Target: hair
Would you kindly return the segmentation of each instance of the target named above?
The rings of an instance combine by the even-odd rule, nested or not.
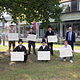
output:
[[[66,41],[67,43],[67,40],[64,40],[64,43]]]
[[[13,26],[15,25],[10,25],[10,27]]]

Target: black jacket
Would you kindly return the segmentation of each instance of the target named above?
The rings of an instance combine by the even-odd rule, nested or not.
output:
[[[72,32],[71,42],[75,42],[75,34],[76,33]],[[66,34],[66,40],[69,41],[68,39],[69,33],[68,31]]]
[[[26,47],[22,45],[22,47],[21,49],[18,45],[13,51],[19,52],[23,52],[27,54],[27,52]]]
[[[42,45],[38,50],[39,51],[50,51],[50,48],[47,46],[43,49]]]
[[[51,34],[48,30],[45,35],[45,39],[46,38],[51,35],[54,35],[54,33],[55,32],[51,31]]]

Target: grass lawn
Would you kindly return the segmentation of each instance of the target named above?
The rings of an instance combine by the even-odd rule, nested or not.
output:
[[[0,45],[0,52],[4,51],[2,52],[4,53],[0,53],[0,80],[80,80],[80,55],[79,53],[75,53],[74,56],[73,60],[74,62],[75,63],[70,63],[69,61],[69,57],[66,62],[62,62],[64,61],[60,60],[59,56],[59,52],[58,51],[54,51],[54,54],[56,55],[52,56],[51,57],[51,61],[47,62],[45,62],[37,61],[37,57],[33,54],[29,55],[27,63],[20,62],[14,63],[10,62],[10,58],[8,57],[7,48],[8,50],[7,46],[3,47],[3,46],[1,47]]]

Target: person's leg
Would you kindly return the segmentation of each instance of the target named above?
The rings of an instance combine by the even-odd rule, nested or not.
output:
[[[29,47],[28,54],[30,54],[31,49],[31,45],[32,44],[28,43],[28,49]]]
[[[61,57],[61,60],[62,58],[65,62],[66,61],[66,57]]]
[[[10,56],[11,44],[10,40],[9,43],[9,56]]]
[[[74,55],[70,57],[70,62],[73,63],[73,59],[72,61]]]
[[[26,62],[28,58],[28,54],[24,55],[24,62]]]
[[[33,48],[33,51],[36,56],[35,46],[35,43],[32,44]]]
[[[15,48],[15,41],[13,41],[13,51]]]
[[[51,55],[53,55],[53,43],[51,43]]]

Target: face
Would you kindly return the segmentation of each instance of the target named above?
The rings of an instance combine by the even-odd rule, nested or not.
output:
[[[22,46],[22,42],[19,42],[19,45]]]
[[[13,30],[14,28],[14,26],[10,26],[10,29]]]
[[[69,28],[69,32],[72,32],[72,28],[70,26]]]
[[[32,28],[31,30],[30,28],[30,32],[33,32]]]
[[[66,40],[64,43],[64,44],[66,47],[68,43],[67,42]]]
[[[47,44],[44,42],[41,44],[44,46]]]
[[[53,29],[49,28],[48,27],[48,31],[51,31]]]

